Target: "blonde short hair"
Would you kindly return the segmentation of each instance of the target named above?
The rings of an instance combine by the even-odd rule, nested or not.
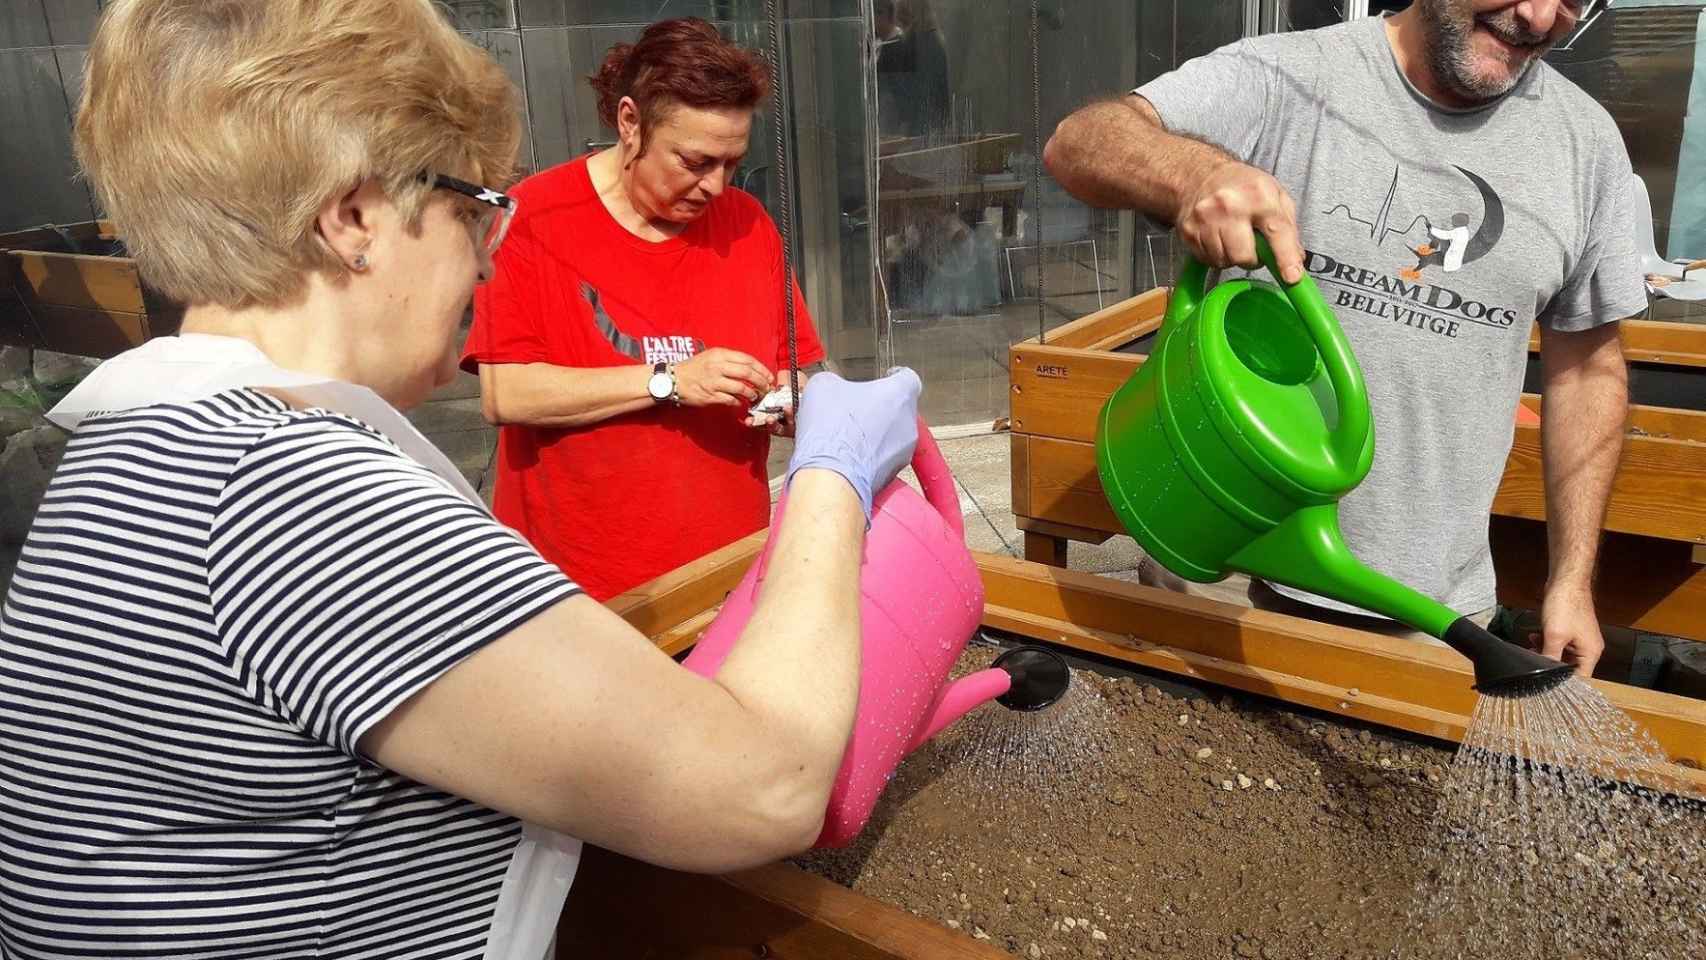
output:
[[[309,273],[346,270],[314,229],[323,203],[372,178],[416,226],[431,188],[417,177],[428,170],[503,188],[512,177],[520,133],[514,86],[496,62],[456,33],[430,0],[120,0],[106,11],[88,51],[86,78],[74,130],[78,161],[147,284],[176,301],[235,307],[284,304],[299,296]]]

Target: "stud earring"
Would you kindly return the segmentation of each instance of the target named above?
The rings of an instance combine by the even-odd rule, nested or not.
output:
[[[358,272],[365,271],[369,265],[368,257],[364,254],[358,254],[355,258],[352,264],[352,269]]]

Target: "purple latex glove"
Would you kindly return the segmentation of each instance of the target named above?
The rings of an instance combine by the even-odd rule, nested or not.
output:
[[[832,470],[848,480],[858,495],[868,522],[872,516],[874,494],[884,488],[912,458],[918,435],[917,402],[923,386],[915,372],[907,367],[892,368],[885,377],[869,382],[850,382],[828,371],[812,376],[804,391],[797,415],[794,451],[787,471],[787,482],[801,469],[818,468]]]

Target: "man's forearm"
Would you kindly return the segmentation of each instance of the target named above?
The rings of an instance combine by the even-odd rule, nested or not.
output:
[[[1542,419],[1543,464],[1547,502],[1550,570],[1547,589],[1590,593],[1605,510],[1622,451],[1627,411],[1627,373],[1615,323],[1592,331],[1543,334],[1544,403]]]
[[[581,427],[656,405],[646,388],[653,369],[644,365],[592,368],[572,368],[543,363],[479,365],[484,412],[488,422],[560,428]]]
[[[1130,93],[1121,100],[1096,102],[1076,111],[1059,124],[1046,146],[1043,160],[1051,176],[1078,199],[1094,207],[1138,210],[1161,222],[1173,224],[1185,202],[1211,170],[1235,159],[1212,144],[1167,132],[1150,102]]]

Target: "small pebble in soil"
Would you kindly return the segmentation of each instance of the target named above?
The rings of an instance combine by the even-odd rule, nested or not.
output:
[[[1241,773],[1237,775],[1237,780],[1239,788],[1244,789],[1250,788],[1254,782],[1252,778]]]
[[[1196,750],[1196,758],[1199,760],[1205,760],[1210,758],[1213,754],[1212,748],[1206,747]]]

